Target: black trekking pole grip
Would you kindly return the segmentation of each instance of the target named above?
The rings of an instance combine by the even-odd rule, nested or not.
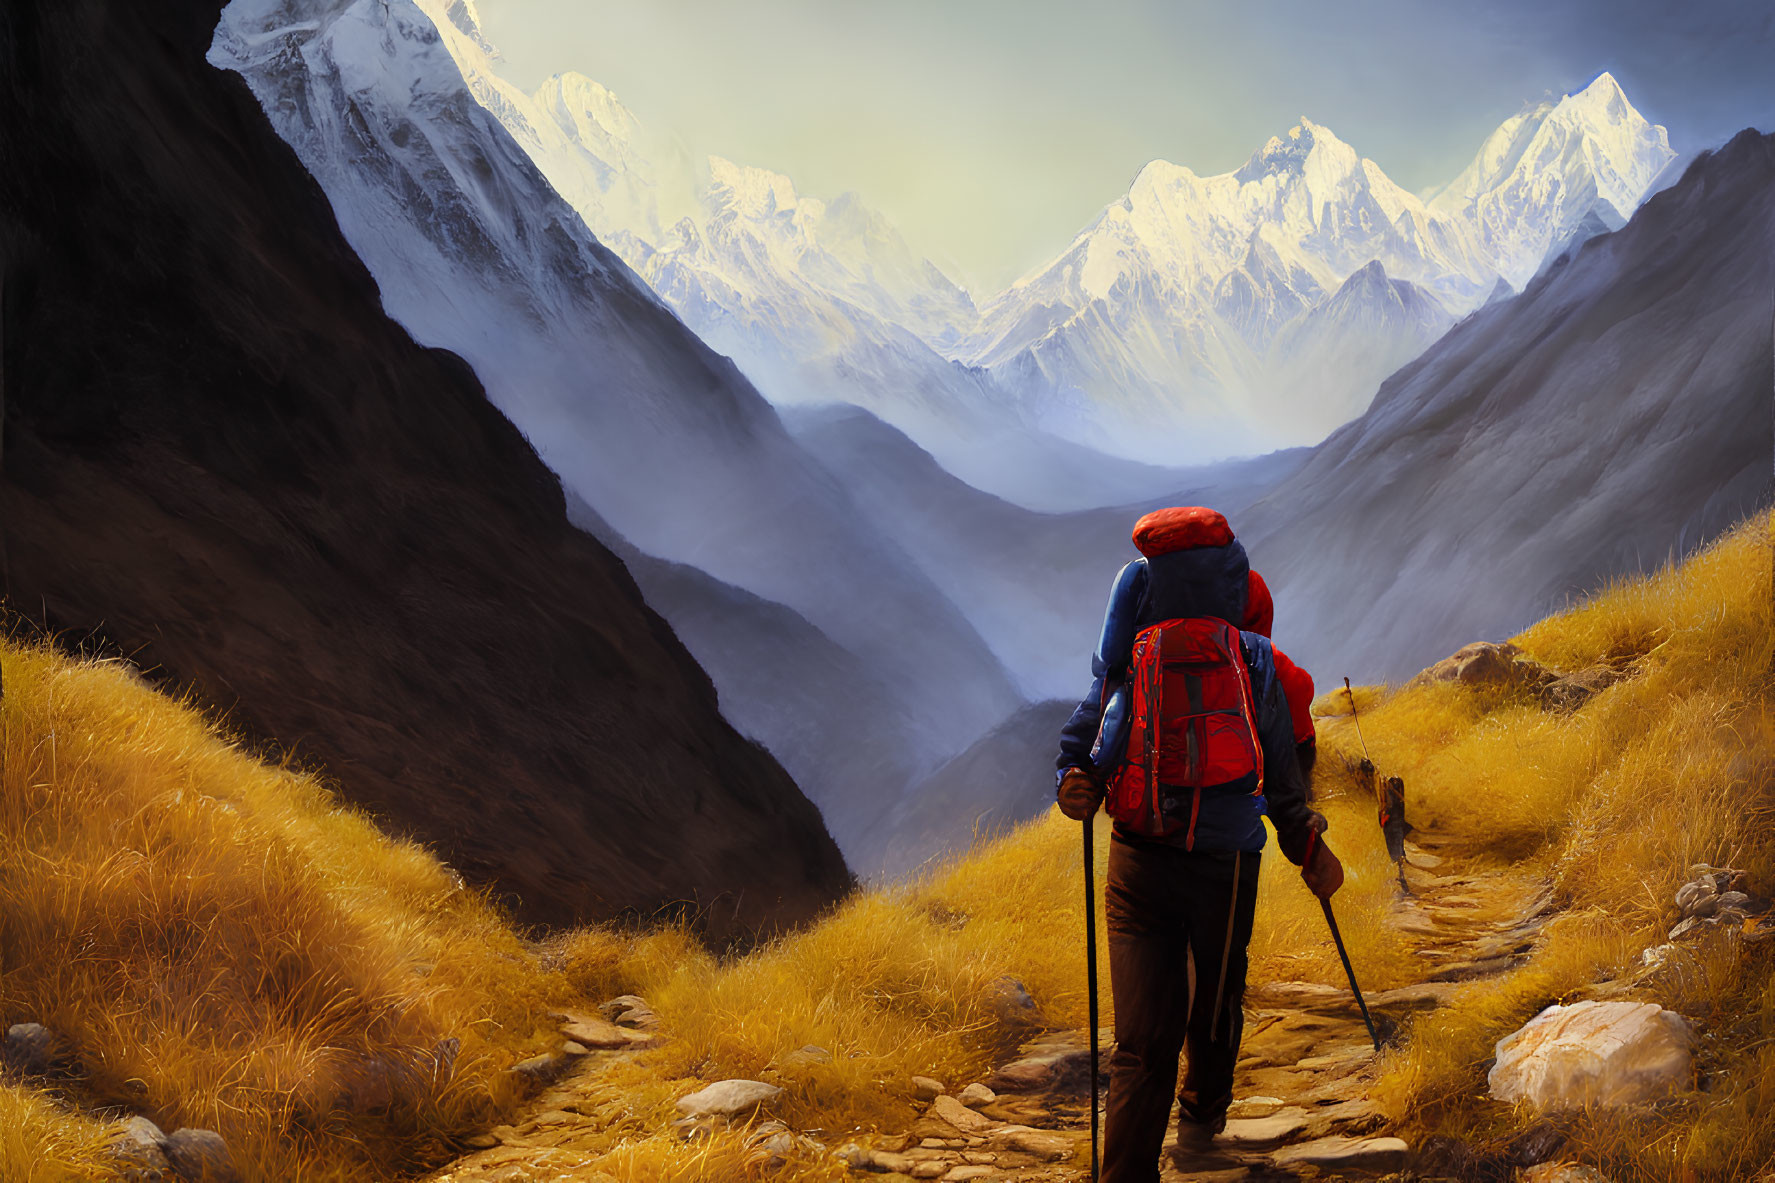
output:
[[[1099,1014],[1097,965],[1095,932],[1094,867],[1094,813],[1087,815],[1083,822],[1083,852],[1086,935],[1086,951],[1090,1061],[1091,1181],[1097,1183],[1099,1176]]]

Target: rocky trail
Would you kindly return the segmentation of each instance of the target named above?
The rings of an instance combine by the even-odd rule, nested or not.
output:
[[[983,1080],[966,1085],[913,1078],[924,1113],[909,1129],[842,1140],[829,1131],[796,1131],[770,1117],[775,1088],[760,1082],[724,1081],[680,1104],[679,1133],[687,1139],[729,1121],[746,1126],[752,1151],[747,1174],[762,1178],[790,1163],[837,1154],[858,1179],[1074,1183],[1089,1176],[1088,1031],[1044,1032]],[[1271,981],[1249,990],[1234,1108],[1211,1157],[1178,1162],[1168,1139],[1162,1179],[1222,1181],[1381,1176],[1407,1167],[1412,1147],[1387,1132],[1385,1118],[1369,1095],[1380,1069],[1350,990],[1298,981]],[[518,1120],[476,1138],[467,1155],[431,1177],[430,1183],[511,1183],[588,1175],[597,1145],[609,1147],[614,1126],[645,1135],[646,1122],[628,1109],[608,1078],[613,1066],[669,1035],[638,998],[606,1003],[603,1017],[563,1016],[564,1048],[514,1069],[544,1082]],[[1436,1008],[1468,983],[1502,973],[1525,960],[1554,907],[1547,889],[1493,870],[1462,871],[1460,856],[1422,830],[1408,846],[1407,883],[1394,906],[1394,923],[1410,937],[1425,967],[1419,984],[1367,994],[1367,1003],[1385,1042],[1412,1013]],[[796,1055],[826,1056],[824,1049],[808,1048]],[[1103,1029],[1105,1064],[1112,1032]]]

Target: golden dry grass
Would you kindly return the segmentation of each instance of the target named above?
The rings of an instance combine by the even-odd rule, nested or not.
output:
[[[1416,1130],[1475,1135],[1497,1132],[1523,1117],[1484,1100],[1484,1066],[1495,1043],[1548,1004],[1593,995],[1602,983],[1686,1013],[1706,1032],[1699,1063],[1706,1086],[1649,1113],[1576,1118],[1576,1146],[1617,1181],[1750,1178],[1775,1156],[1775,1132],[1760,1114],[1775,1091],[1775,1014],[1768,985],[1775,951],[1724,936],[1683,951],[1665,974],[1641,974],[1640,956],[1677,918],[1672,896],[1696,862],[1741,867],[1759,895],[1775,894],[1775,682],[1775,609],[1772,605],[1770,518],[1758,518],[1683,564],[1642,579],[1621,582],[1568,613],[1548,618],[1515,639],[1528,655],[1564,672],[1606,666],[1631,674],[1569,714],[1551,712],[1503,691],[1478,692],[1451,685],[1407,688],[1387,697],[1366,714],[1364,726],[1379,763],[1406,775],[1415,814],[1464,842],[1470,860],[1495,864],[1501,874],[1546,876],[1566,911],[1522,970],[1467,992],[1454,1005],[1421,1020],[1382,1083],[1382,1097],[1394,1116]],[[1341,723],[1326,737],[1334,746],[1354,743]]]
[[[197,713],[154,692],[119,662],[74,662],[42,646],[6,645],[0,723],[0,1020],[41,1022],[71,1042],[81,1073],[67,1091],[87,1105],[145,1114],[163,1126],[216,1128],[253,1178],[357,1180],[442,1156],[444,1137],[482,1122],[515,1099],[497,1070],[537,1044],[544,996],[565,994],[565,982],[541,974],[498,914],[427,852],[385,836],[306,775],[260,763],[224,740]],[[93,1141],[90,1125],[28,1104],[9,1091],[3,1101],[31,1120],[0,1120],[0,1178],[32,1178]],[[434,1053],[450,1037],[461,1041],[453,1072],[442,1070]]]
[[[910,1120],[912,1073],[959,1085],[979,1077],[1017,1036],[997,1007],[997,983],[1010,976],[1028,987],[1049,1027],[1082,1027],[1086,1016],[1079,827],[1052,812],[900,885],[852,897],[818,924],[738,957],[716,958],[679,925],[638,933],[592,928],[560,936],[534,957],[491,908],[422,850],[386,838],[308,777],[255,762],[115,665],[72,662],[42,649],[7,647],[1,808],[0,1019],[37,1019],[72,1036],[88,1063],[87,1093],[174,1124],[221,1128],[258,1178],[390,1178],[441,1157],[447,1136],[502,1119],[514,1100],[496,1069],[543,1046],[546,1009],[638,992],[650,1000],[672,1037],[659,1048],[613,1064],[586,1086],[579,1105],[589,1127],[562,1179],[714,1180],[757,1174],[740,1131],[688,1146],[669,1133],[674,1101],[708,1081],[744,1075],[785,1085],[784,1119],[831,1144]],[[1543,1006],[1628,973],[1674,917],[1669,898],[1693,861],[1742,865],[1760,892],[1775,890],[1768,824],[1775,745],[1769,678],[1774,654],[1767,522],[1759,519],[1675,570],[1622,584],[1518,638],[1530,655],[1564,671],[1605,663],[1634,673],[1571,714],[1552,713],[1521,697],[1446,686],[1359,689],[1368,745],[1382,768],[1407,778],[1413,820],[1459,840],[1463,858],[1509,884],[1552,880],[1565,909],[1523,970],[1474,986],[1417,1026],[1388,1063],[1381,1098],[1408,1129],[1486,1135],[1518,1119],[1480,1098],[1491,1045]],[[1714,1031],[1703,1057],[1711,1085],[1650,1115],[1581,1119],[1581,1146],[1618,1181],[1741,1177],[1775,1149],[1760,1117],[1775,1098],[1775,993],[1767,948],[1701,948],[1639,987]],[[1384,988],[1421,974],[1412,939],[1387,924],[1395,890],[1370,800],[1348,776],[1356,742],[1346,719],[1323,726],[1319,801],[1350,876],[1337,908],[1365,987]],[[1273,849],[1264,866],[1253,979],[1342,980],[1316,903]],[[92,1151],[101,1128],[16,1089],[0,1095],[0,1178],[56,1178]],[[349,1108],[354,1064],[417,1064],[446,1035],[464,1044],[452,1079],[400,1074],[388,1106]],[[830,1157],[791,1162],[783,1183],[839,1179],[846,1171]],[[809,1043],[832,1053],[827,1064],[786,1059]],[[1101,884],[1108,827],[1099,826],[1096,873]]]

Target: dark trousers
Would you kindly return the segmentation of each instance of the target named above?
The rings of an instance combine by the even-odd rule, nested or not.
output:
[[[1187,1046],[1187,1068],[1180,1092],[1181,1119],[1219,1129],[1231,1102],[1234,1071],[1243,1025],[1243,1001],[1261,855],[1254,853],[1188,851],[1167,845],[1129,842],[1118,836],[1111,848],[1105,898],[1116,1046],[1111,1059],[1101,1183],[1154,1183],[1181,1056]]]

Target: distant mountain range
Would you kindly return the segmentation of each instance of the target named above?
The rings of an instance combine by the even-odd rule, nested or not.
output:
[[[1474,313],[1385,383],[1366,414],[1336,432],[1244,515],[1243,531],[1277,593],[1277,639],[1313,668],[1369,678],[1406,676],[1468,639],[1500,639],[1620,574],[1647,570],[1706,542],[1766,501],[1775,446],[1775,137],[1746,130],[1717,151],[1702,153],[1676,182],[1647,201],[1626,226],[1564,253],[1519,296]]]
[[[615,548],[715,681],[727,714],[791,769],[863,873],[904,862],[947,823],[928,806],[957,777],[1040,728],[1029,706],[1081,692],[1104,595],[1137,514],[1160,503],[1207,502],[1222,507],[1279,593],[1278,639],[1323,677],[1404,672],[1476,636],[1500,634],[1677,542],[1700,541],[1752,503],[1745,451],[1762,444],[1741,401],[1769,386],[1742,319],[1768,254],[1728,258],[1729,242],[1759,243],[1755,146],[1704,158],[1617,231],[1669,158],[1662,132],[1634,114],[1611,77],[1505,125],[1458,182],[1420,200],[1312,123],[1271,141],[1240,171],[1206,179],[1159,161],[1055,263],[980,309],[856,200],[812,201],[777,175],[715,161],[705,176],[642,152],[634,121],[595,83],[561,77],[528,96],[499,80],[467,0],[234,0],[217,31],[211,61],[239,71],[330,197],[342,230],[377,278],[386,308],[423,341],[459,350],[584,507],[574,518]],[[1207,436],[1249,414],[1343,426],[1317,447],[1195,467],[1117,462],[1043,428],[1073,414],[1081,437],[1125,413],[1161,439],[1162,415],[1139,404],[1169,357],[1215,374],[1268,372],[1276,388],[1213,395],[1190,419]],[[1114,375],[1112,399],[1041,378],[1063,359],[1080,374]],[[760,375],[776,408],[692,328]],[[1627,434],[1609,390],[1633,391]],[[1020,789],[1005,783],[993,808],[1009,817]],[[1371,405],[1368,385],[1398,371]]]
[[[979,305],[852,193],[829,203],[800,193],[786,176],[712,157],[700,171],[678,157],[649,158],[638,123],[606,88],[580,75],[559,75],[528,96],[503,81],[485,59],[464,63],[468,83],[593,228],[707,342],[729,354],[776,404],[843,401],[864,407],[905,431],[964,480],[1032,506],[1052,509],[1117,500],[1060,442],[1167,467],[1315,442],[1363,410],[1382,379],[1499,290],[1518,291],[1553,256],[1596,232],[1620,227],[1673,157],[1664,129],[1645,121],[1606,72],[1578,93],[1525,110],[1495,131],[1461,175],[1420,200],[1324,127],[1305,119],[1258,150],[1238,171],[1207,177],[1157,159],[1050,263]],[[1042,490],[1043,477],[1065,486],[1064,493]]]
[[[966,747],[1024,702],[1015,682],[968,620],[901,546],[874,526],[844,485],[789,435],[775,412],[733,364],[712,351],[592,235],[502,124],[472,95],[459,63],[486,56],[463,6],[395,0],[236,0],[225,11],[208,58],[245,78],[275,126],[325,190],[345,236],[375,276],[387,311],[422,342],[457,351],[475,368],[493,402],[525,433],[571,493],[593,511],[608,543],[647,560],[630,562],[650,601],[668,615],[739,720],[820,799],[889,797]],[[811,728],[807,716],[752,697],[765,685],[841,693],[844,667],[868,671],[855,693],[883,706],[864,717],[827,713]],[[846,753],[897,748],[896,758],[870,761],[841,785],[828,784]],[[757,609],[730,612],[732,637],[710,615],[720,600]],[[642,744],[693,742],[694,736],[647,736]]]

